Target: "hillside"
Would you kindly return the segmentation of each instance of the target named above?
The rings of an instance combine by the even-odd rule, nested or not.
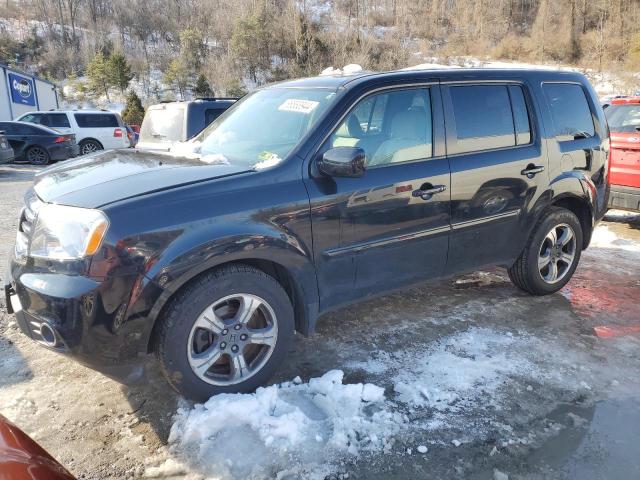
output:
[[[386,70],[428,63],[491,66],[498,61],[578,68],[589,75],[601,94],[635,91],[640,84],[635,72],[640,70],[640,0],[477,0],[443,0],[423,1],[399,0],[148,0],[5,0],[0,7],[0,62],[55,80],[69,103],[119,107],[128,88],[136,90],[145,103],[211,93],[237,96],[265,82],[316,74],[326,67],[357,63],[370,70]],[[113,56],[122,56],[120,82],[107,77],[114,68],[108,62]]]

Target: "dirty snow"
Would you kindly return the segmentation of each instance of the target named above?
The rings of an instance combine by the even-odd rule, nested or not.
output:
[[[631,252],[640,252],[640,244],[631,240],[620,237],[606,226],[600,225],[594,230],[591,241],[590,247],[600,248],[625,250]]]
[[[191,408],[185,405],[179,409],[169,436],[170,451],[201,472],[216,472],[217,478],[254,478],[286,472],[292,464],[296,466],[295,474],[313,478],[319,472],[322,479],[330,465],[343,455],[357,456],[364,451],[383,451],[389,437],[399,431],[405,421],[401,415],[393,412],[391,406],[385,399],[384,389],[372,384],[343,384],[344,372],[332,369],[321,377],[310,379],[308,383],[287,382],[259,389],[253,394],[221,394]],[[170,463],[155,469],[179,469],[174,459],[169,459]],[[247,452],[251,452],[251,461],[247,461]]]

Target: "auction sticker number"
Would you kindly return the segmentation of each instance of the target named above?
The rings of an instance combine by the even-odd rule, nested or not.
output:
[[[281,111],[286,111],[297,112],[307,114],[313,111],[317,106],[320,103],[316,101],[297,99],[288,99],[277,108]]]

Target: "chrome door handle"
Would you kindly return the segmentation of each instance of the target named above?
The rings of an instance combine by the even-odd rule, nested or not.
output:
[[[545,170],[544,166],[538,166],[533,164],[529,164],[526,168],[521,171],[521,175],[526,176],[530,179],[534,177],[535,175],[544,171]]]
[[[423,188],[413,191],[412,194],[413,197],[419,197],[423,199],[423,200],[427,200],[431,199],[434,194],[443,193],[446,189],[446,185],[438,185],[434,186],[426,185],[427,188]]]

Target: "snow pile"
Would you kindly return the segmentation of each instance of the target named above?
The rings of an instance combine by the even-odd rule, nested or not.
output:
[[[399,371],[396,378],[394,389],[399,395],[399,400],[414,406],[428,406],[438,411],[446,411],[452,413],[460,412],[477,404],[478,398],[482,396],[482,403],[497,406],[499,388],[508,380],[509,376],[534,369],[533,364],[514,348],[518,344],[522,343],[522,339],[509,333],[499,332],[484,328],[472,328],[467,331],[448,337],[438,343],[427,352],[409,352],[405,354],[408,358],[400,363],[407,365],[412,364],[412,368]]]
[[[631,240],[621,238],[614,232],[604,225],[599,225],[594,231],[592,237],[590,246],[597,248],[617,249],[632,252],[640,252],[640,244]]]
[[[213,397],[204,404],[179,409],[169,437],[171,452],[199,471],[214,473],[222,478],[246,478],[277,474],[296,465],[296,476],[325,471],[328,465],[342,456],[357,456],[363,451],[382,451],[388,444],[388,439],[402,427],[404,420],[400,414],[392,412],[385,401],[384,390],[372,384],[343,384],[343,371],[333,370],[318,378],[312,379],[306,384],[295,381],[258,389],[254,394],[222,394]]]

